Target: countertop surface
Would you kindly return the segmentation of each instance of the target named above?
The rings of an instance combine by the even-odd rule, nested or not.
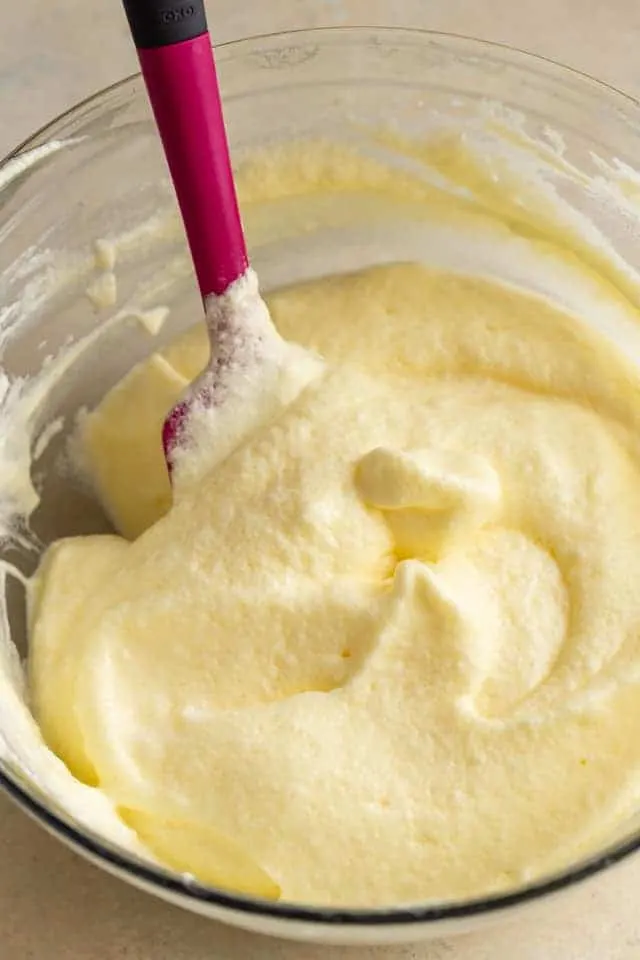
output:
[[[568,960],[640,960],[640,857],[613,869],[564,897],[507,925],[415,947],[366,949],[309,947],[250,936],[191,915],[138,892],[81,860],[44,832],[4,798],[0,797],[0,960],[54,960],[73,957],[85,960],[341,960]],[[208,0],[213,35],[219,42],[261,32],[340,23],[378,23],[426,27],[501,41],[564,62],[640,97],[640,5],[634,0],[522,0],[402,0],[314,0]],[[0,156],[69,105],[136,69],[119,0],[0,0]]]

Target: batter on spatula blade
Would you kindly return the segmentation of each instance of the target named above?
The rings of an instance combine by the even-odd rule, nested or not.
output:
[[[323,364],[319,357],[312,352],[282,338],[273,324],[267,306],[260,295],[256,274],[250,269],[222,295],[208,297],[205,303],[209,339],[215,351],[203,373],[195,380],[164,423],[163,442],[174,480],[196,476],[226,457],[242,438],[249,435],[259,424],[267,422],[295,399],[302,389],[322,372]]]

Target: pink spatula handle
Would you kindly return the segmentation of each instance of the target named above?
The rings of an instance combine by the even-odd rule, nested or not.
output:
[[[213,53],[207,26],[203,0],[123,0],[141,67],[180,207],[202,298],[211,294],[220,295],[247,270],[248,260],[232,172]]]

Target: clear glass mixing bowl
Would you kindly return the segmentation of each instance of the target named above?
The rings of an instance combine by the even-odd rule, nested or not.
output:
[[[62,116],[15,151],[0,167],[0,357],[9,378],[37,374],[48,356],[105,324],[98,348],[79,355],[52,392],[39,414],[43,425],[60,415],[70,417],[81,406],[94,404],[111,384],[157,344],[136,322],[106,322],[114,311],[92,309],[84,293],[96,271],[91,246],[96,238],[119,234],[131,238],[118,269],[119,304],[134,296],[137,279],[153,268],[138,224],[160,218],[167,228],[154,238],[154,257],[172,265],[168,285],[153,296],[172,310],[159,339],[171,337],[199,313],[198,297],[187,266],[184,242],[176,218],[167,227],[163,212],[173,210],[173,200],[141,81],[134,76],[94,96]],[[391,123],[396,130],[418,137],[436,116],[472,116],[481,101],[499,101],[523,114],[531,137],[563,138],[571,163],[591,176],[597,171],[593,154],[630,163],[640,152],[640,105],[614,90],[556,64],[496,45],[424,32],[362,27],[321,30],[255,38],[221,47],[217,54],[234,156],[268,144],[319,137],[353,142],[356,130]],[[140,859],[75,822],[51,800],[10,743],[4,745],[0,729],[0,786],[29,814],[87,858],[128,881],[194,911],[263,933],[324,942],[371,943],[421,939],[469,928],[484,920],[500,917],[574,885],[634,852],[640,845],[638,825],[628,823],[612,846],[558,874],[506,893],[470,901],[373,910],[326,909],[249,898],[214,889]],[[266,288],[307,275],[359,266],[390,251],[371,253],[371,245],[337,220],[331,229],[306,222],[299,232],[269,228],[269,210],[248,222],[252,257]],[[42,545],[61,535],[106,529],[104,518],[90,496],[53,467],[65,441],[64,429],[35,461],[34,473],[41,478],[42,500],[32,523]],[[611,242],[635,269],[640,267],[640,246],[633,244],[624,218],[603,213],[587,188],[582,191],[573,184],[573,207],[599,216]],[[21,590],[8,579],[6,601],[12,634],[22,656],[26,656]],[[38,559],[32,550],[7,540],[3,555],[29,574]]]

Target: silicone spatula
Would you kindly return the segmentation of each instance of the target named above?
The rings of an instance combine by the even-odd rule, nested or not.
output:
[[[223,296],[248,270],[247,250],[239,213],[213,53],[202,0],[124,0],[125,9],[178,201],[201,294],[206,307],[211,299]],[[191,393],[169,413],[164,425],[163,439],[166,461],[171,470],[172,454],[179,441],[194,398]],[[224,351],[219,350],[221,334],[229,351],[229,325],[233,326],[233,317],[213,311],[216,321],[208,322],[212,355],[224,360]]]

